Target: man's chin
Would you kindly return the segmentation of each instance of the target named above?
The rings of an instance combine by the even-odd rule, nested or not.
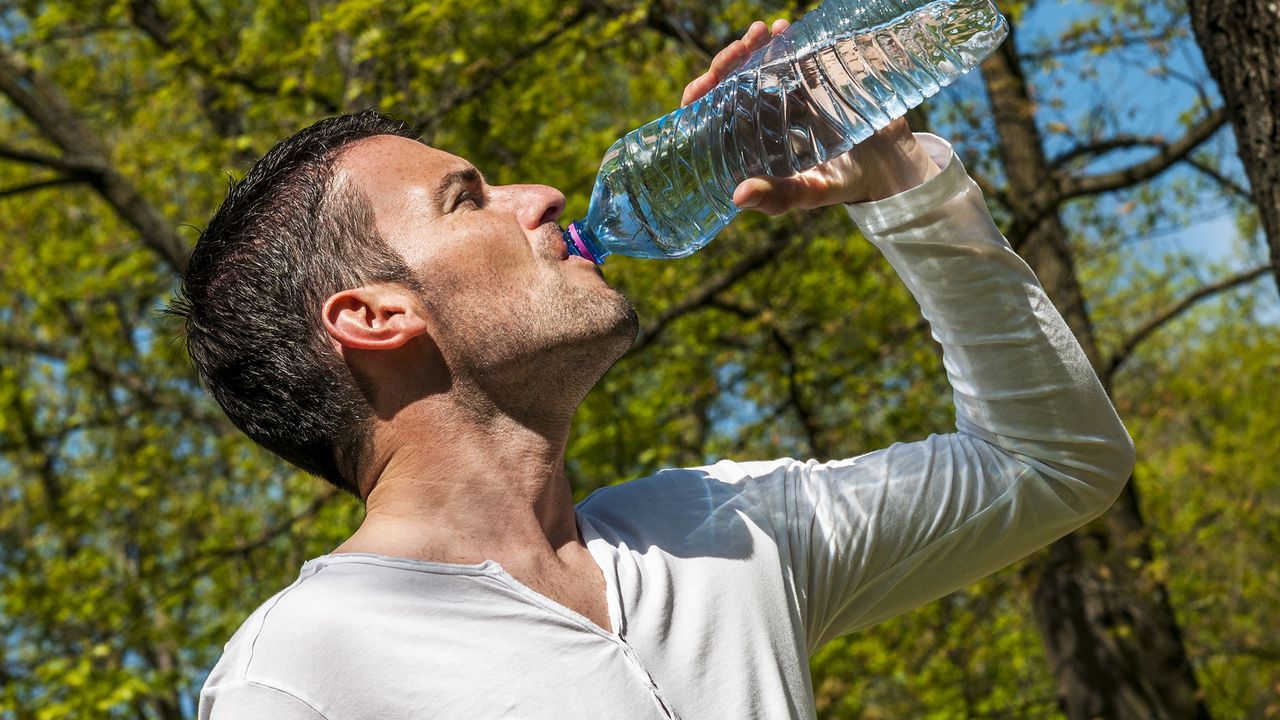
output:
[[[618,295],[623,304],[623,316],[618,327],[618,337],[625,339],[626,344],[623,350],[629,349],[634,343],[639,333],[639,320],[638,315],[628,298],[620,293]]]
[[[600,266],[595,263],[580,256],[572,255],[559,261],[568,265],[566,269],[572,271],[591,270],[599,279],[603,280],[607,283],[604,273]]]
[[[586,289],[579,293],[574,293],[585,326],[581,328],[594,344],[596,340],[611,340],[610,346],[620,346],[619,355],[631,346],[639,332],[639,322],[638,315],[631,301],[620,291],[606,284],[596,288]]]

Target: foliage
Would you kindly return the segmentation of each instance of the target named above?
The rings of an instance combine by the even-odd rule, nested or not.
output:
[[[87,177],[45,164],[0,160],[0,189],[65,177],[59,184],[0,194],[0,319],[0,649],[0,718],[193,717],[195,693],[226,640],[249,611],[291,579],[304,559],[328,551],[359,523],[360,507],[266,455],[234,431],[196,384],[175,326],[158,313],[174,286],[174,272]],[[669,109],[712,52],[757,17],[797,16],[794,4],[668,0],[474,3],[455,0],[194,0],[23,0],[0,9],[5,51],[59,90],[105,151],[104,159],[190,244],[225,192],[226,182],[279,139],[327,113],[374,106],[412,122],[430,143],[475,161],[493,183],[544,182],[566,191],[569,217],[583,214],[599,157],[620,133]],[[646,334],[586,401],[575,420],[569,467],[578,495],[667,466],[705,463],[720,457],[846,456],[951,428],[950,398],[936,349],[900,281],[837,209],[774,221],[745,216],[703,253],[675,264],[611,258],[605,273],[637,303]],[[1144,453],[1138,476],[1159,559],[1153,566],[1168,586],[1215,713],[1223,717],[1276,714],[1280,655],[1266,629],[1276,627],[1277,481],[1276,430],[1276,314],[1240,295],[1181,317],[1132,356],[1116,379],[1116,398]],[[1016,568],[863,634],[837,640],[814,658],[815,693],[824,718],[1057,717],[1052,684]],[[1136,242],[1216,205],[1250,223],[1249,205],[1200,173],[1191,171],[1074,202],[1065,213],[1102,342],[1115,349],[1147,318],[1216,275],[1192,254],[1166,253],[1158,264]],[[1050,2],[1003,3],[1019,30],[1044,36],[1025,44],[1024,66],[1039,103],[1050,154],[1123,132],[1148,132],[1121,99],[1102,93],[1115,56],[1136,53],[1158,67],[1188,41],[1177,3],[1084,2],[1085,15],[1058,19]],[[970,76],[928,106],[933,127],[955,141],[968,167],[997,187],[1006,173],[994,148],[981,85]],[[0,146],[74,157],[19,107],[0,110]],[[1156,107],[1166,134],[1192,124],[1192,105]],[[1114,157],[1084,155],[1072,165],[1083,172],[1114,168]],[[1220,136],[1202,150],[1206,163],[1227,157]],[[699,293],[720,277],[731,281],[698,303]]]
[[[1280,713],[1280,647],[1273,631],[1280,623],[1276,589],[1280,572],[1273,560],[1280,551],[1280,448],[1275,439],[1280,431],[1280,418],[1270,400],[1280,396],[1280,349],[1273,324],[1233,321],[1257,316],[1256,301],[1244,298],[1214,304],[1180,321],[1182,326],[1146,348],[1125,384],[1131,432],[1151,450],[1141,461],[1136,476],[1144,481],[1145,507],[1150,514],[1159,561],[1149,570],[1167,583],[1197,665],[1214,714],[1219,717],[1274,717]]]

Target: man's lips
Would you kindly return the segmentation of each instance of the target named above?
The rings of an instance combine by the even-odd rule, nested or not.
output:
[[[570,252],[566,240],[564,230],[554,223],[548,223],[544,232],[545,238],[551,257],[560,261],[579,261],[590,266],[600,278],[604,278],[603,272],[597,264],[586,258]]]
[[[563,231],[558,225],[553,222],[547,224],[543,233],[545,237],[545,241],[550,251],[551,257],[561,260],[566,260],[571,254],[565,241]]]

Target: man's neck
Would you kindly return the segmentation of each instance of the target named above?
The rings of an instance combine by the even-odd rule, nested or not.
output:
[[[373,456],[379,462],[377,480],[366,501],[366,517],[358,531],[334,552],[369,552],[436,562],[471,564],[490,559],[510,567],[554,564],[583,556],[569,484],[564,473],[564,454],[568,430],[568,418],[533,426],[500,414],[478,420],[471,414],[428,402],[406,410],[375,431]]]

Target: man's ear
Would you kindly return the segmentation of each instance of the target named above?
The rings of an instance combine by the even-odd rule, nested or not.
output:
[[[427,324],[418,301],[408,289],[398,285],[378,284],[344,290],[329,296],[322,309],[323,325],[330,336],[346,348],[365,350],[388,350],[401,347],[411,339],[427,332]]]

